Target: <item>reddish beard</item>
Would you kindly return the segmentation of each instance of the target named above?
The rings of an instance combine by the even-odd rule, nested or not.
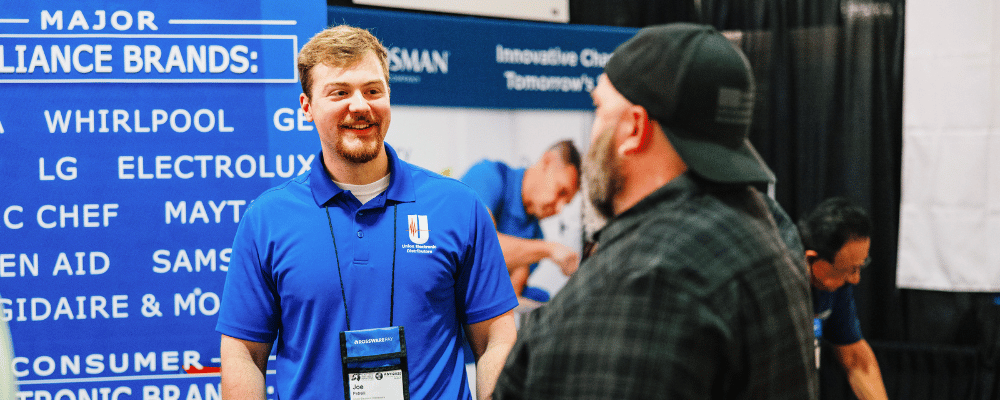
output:
[[[385,134],[381,129],[381,124],[369,116],[361,116],[353,118],[340,125],[342,128],[359,123],[364,123],[373,124],[377,131],[374,134],[366,136],[353,136],[349,138],[345,135],[341,135],[337,140],[335,148],[338,155],[350,162],[360,164],[366,163],[375,159],[382,151]],[[348,139],[352,139],[352,141],[361,141],[360,145],[356,144],[352,146],[348,145]]]

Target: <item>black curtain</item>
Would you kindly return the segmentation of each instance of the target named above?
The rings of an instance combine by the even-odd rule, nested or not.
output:
[[[902,0],[864,1],[832,0],[707,0],[645,1],[571,0],[571,23],[603,24],[613,21],[628,27],[680,21],[710,24],[729,34],[748,56],[759,84],[751,141],[777,175],[776,198],[794,219],[803,215],[829,196],[845,196],[869,210],[876,224],[871,251],[873,265],[865,271],[858,291],[860,314],[867,337],[883,340],[906,339],[900,294],[895,288],[896,245],[898,227],[902,124],[902,76],[904,9]]]
[[[757,82],[757,101],[751,140],[777,175],[776,199],[796,219],[814,208],[824,198],[843,195],[869,210],[876,225],[872,240],[872,265],[864,271],[856,292],[862,330],[875,351],[891,399],[1000,399],[997,365],[1000,354],[1000,295],[987,293],[951,293],[895,289],[901,177],[902,101],[905,0],[570,0],[570,23],[638,27],[673,22],[707,23],[726,33],[749,57]],[[825,348],[821,371],[821,392],[824,399],[854,399],[844,375]],[[352,6],[352,0],[327,0],[329,5]]]
[[[608,24],[637,27],[679,21],[705,23],[730,34],[750,59],[758,84],[758,100],[751,140],[777,175],[776,198],[793,218],[803,216],[825,198],[844,195],[869,210],[876,225],[872,239],[872,265],[863,272],[856,294],[863,332],[875,350],[890,399],[999,399],[1000,393],[997,370],[1000,339],[1000,295],[988,293],[952,293],[895,289],[901,176],[903,54],[905,5],[903,0],[703,0],[643,1],[571,0],[571,23]],[[824,399],[854,399],[843,372],[831,357],[832,349],[826,348],[822,359],[821,392]]]

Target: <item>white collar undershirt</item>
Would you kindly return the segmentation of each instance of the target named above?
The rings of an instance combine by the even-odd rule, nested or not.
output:
[[[337,186],[343,190],[351,192],[361,203],[363,205],[383,192],[389,187],[391,174],[388,174],[380,179],[368,184],[360,185],[355,185],[333,181]]]

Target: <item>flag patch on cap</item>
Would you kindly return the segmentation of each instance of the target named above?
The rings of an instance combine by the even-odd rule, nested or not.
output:
[[[715,118],[715,122],[725,124],[748,125],[752,122],[753,102],[753,93],[734,88],[720,87],[718,97],[718,104]]]

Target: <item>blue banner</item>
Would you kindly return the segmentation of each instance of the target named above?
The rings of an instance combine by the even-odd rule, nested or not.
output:
[[[589,95],[613,50],[635,33],[636,29],[490,20],[470,17],[452,17],[334,7],[329,7],[329,24],[334,25],[344,23],[369,29],[387,46],[393,104],[407,105],[523,109],[593,109]]]
[[[592,109],[589,94],[612,50],[634,30],[437,16],[328,7],[322,2],[238,1],[202,1],[144,2],[39,0],[5,2],[0,11],[0,165],[7,189],[0,191],[0,303],[14,341],[14,370],[26,398],[107,399],[218,399],[219,336],[214,330],[234,232],[246,207],[260,192],[307,171],[320,146],[313,125],[304,121],[297,102],[301,90],[295,66],[296,50],[328,24],[346,23],[370,29],[388,46],[393,105],[526,109]]]
[[[202,1],[142,2],[41,0],[4,2],[0,16],[0,166],[7,188],[0,193],[0,304],[12,335],[15,355],[13,366],[22,392],[39,399],[58,398],[218,398],[219,336],[214,330],[234,232],[247,205],[265,189],[306,171],[319,146],[314,128],[301,122],[297,112],[300,87],[294,62],[298,47],[326,25],[323,2],[235,1]]]

